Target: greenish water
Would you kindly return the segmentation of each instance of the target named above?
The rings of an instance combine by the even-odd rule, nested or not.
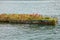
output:
[[[35,25],[31,24],[33,25],[25,24],[0,24],[0,40],[60,40],[60,26],[59,25],[53,26],[43,26]]]

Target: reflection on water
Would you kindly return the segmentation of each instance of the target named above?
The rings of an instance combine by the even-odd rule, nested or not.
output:
[[[57,27],[53,26],[42,26],[35,24],[37,25],[31,24],[33,25],[25,24],[0,24],[0,40],[41,40],[39,39],[44,40],[51,40],[60,39],[59,37],[60,33],[59,31],[60,31],[59,27],[60,28],[58,25]],[[58,28],[58,29],[57,30],[57,28]]]
[[[29,25],[29,24],[0,24],[0,40],[60,40],[60,22],[59,22],[59,25],[56,25],[56,26],[41,26],[41,25],[34,25],[32,24],[32,25]],[[44,1],[43,2],[41,1],[39,3],[34,3],[32,2],[32,3],[21,3],[19,2],[18,4],[16,1],[15,3],[12,2],[13,3],[5,2],[5,3],[4,2],[0,2],[0,13],[7,13],[8,14],[8,13],[33,13],[34,12],[34,13],[40,13],[44,15],[48,15],[51,16],[52,13],[52,17],[54,14],[56,17],[58,16],[59,17],[59,21],[60,21],[60,9],[59,8],[60,8],[60,2],[57,2],[57,1],[52,1],[52,0],[49,2],[48,1],[45,1],[45,2]],[[59,15],[59,16],[58,15]]]

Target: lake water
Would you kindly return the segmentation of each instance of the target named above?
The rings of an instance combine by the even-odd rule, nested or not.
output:
[[[60,40],[60,25],[52,26],[44,26],[38,25],[36,24],[37,25],[30,24],[32,25],[26,24],[0,24],[0,40]]]
[[[58,18],[58,24],[55,26],[47,26],[35,25],[31,24],[33,25],[25,24],[0,24],[0,40],[60,40],[60,3],[59,5],[60,2],[58,1],[46,1],[32,2],[18,2],[14,1],[16,2],[0,2],[0,13],[8,13],[6,14],[11,13],[39,13],[43,15],[45,15],[54,16]]]

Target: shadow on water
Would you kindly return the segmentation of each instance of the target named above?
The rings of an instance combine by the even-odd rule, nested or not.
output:
[[[42,30],[40,29],[47,30],[53,29],[57,26],[49,25],[45,25],[33,24],[29,24],[29,28],[34,29],[32,28],[37,29]]]
[[[17,25],[18,26],[19,25],[21,27],[30,29],[41,30],[50,30],[55,28],[57,26],[50,25],[46,25],[34,24],[10,24],[13,25]]]
[[[21,27],[31,29],[34,30],[32,29],[37,30],[50,30],[55,28],[57,26],[50,25],[46,25],[34,24],[18,24],[10,23],[14,28],[14,26],[21,28]],[[7,23],[0,23],[1,24],[9,24]],[[20,26],[20,27],[19,27],[19,26]]]

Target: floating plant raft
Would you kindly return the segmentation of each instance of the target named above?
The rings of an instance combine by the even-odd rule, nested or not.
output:
[[[58,21],[57,18],[50,17],[46,17],[42,15],[38,14],[0,14],[0,24],[1,22],[8,23],[14,23],[27,24],[39,24],[44,25],[42,24],[47,25],[56,25],[57,21]]]

